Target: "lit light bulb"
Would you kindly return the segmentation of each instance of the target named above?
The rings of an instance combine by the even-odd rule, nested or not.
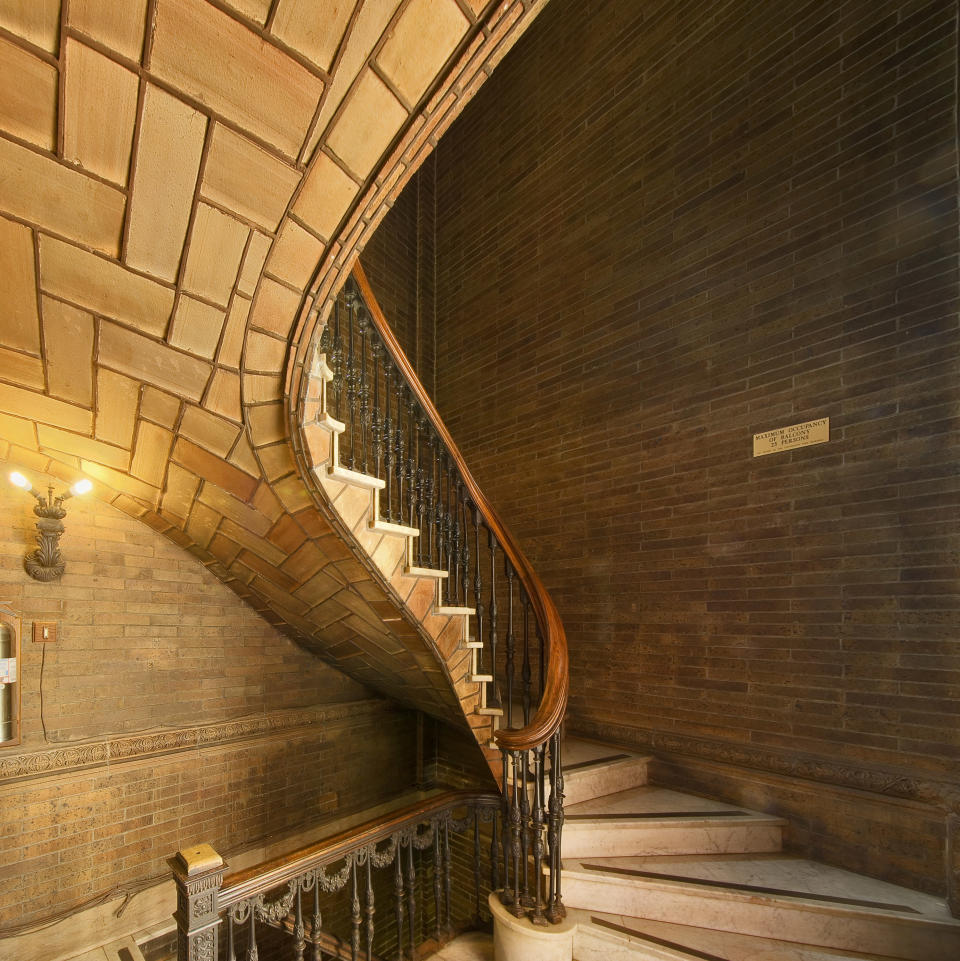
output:
[[[32,484],[19,472],[13,472],[9,475],[9,479],[14,485],[27,491],[32,491]]]
[[[84,478],[74,483],[70,489],[71,494],[76,496],[88,493],[93,487],[92,482],[88,479]]]

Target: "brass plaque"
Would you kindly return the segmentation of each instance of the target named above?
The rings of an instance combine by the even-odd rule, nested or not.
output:
[[[829,417],[772,430],[753,435],[753,456],[755,457],[822,443],[829,442]]]

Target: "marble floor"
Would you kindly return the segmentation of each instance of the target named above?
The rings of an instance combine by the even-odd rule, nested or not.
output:
[[[493,961],[494,957],[493,940],[492,936],[483,932],[472,932],[458,937],[446,945],[442,950],[431,956],[431,961]]]

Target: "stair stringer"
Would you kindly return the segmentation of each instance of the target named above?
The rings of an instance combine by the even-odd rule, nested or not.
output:
[[[308,376],[308,400],[301,432],[307,464],[321,495],[348,535],[353,547],[365,557],[368,567],[378,574],[382,584],[424,639],[432,646],[446,667],[463,715],[498,782],[502,777],[502,759],[493,739],[503,712],[486,706],[486,685],[478,678],[477,649],[470,632],[472,608],[444,606],[444,588],[447,572],[415,566],[415,541],[420,531],[404,525],[390,523],[380,518],[379,499],[385,481],[341,465],[339,455],[339,437],[346,427],[327,412],[327,385],[333,376],[324,354],[318,353]]]

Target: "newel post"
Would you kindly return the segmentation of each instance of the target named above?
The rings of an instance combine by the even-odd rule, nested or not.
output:
[[[178,931],[178,961],[217,961],[219,919],[217,897],[224,874],[225,862],[210,845],[202,844],[180,850],[170,862],[177,890],[177,909],[174,916]]]

